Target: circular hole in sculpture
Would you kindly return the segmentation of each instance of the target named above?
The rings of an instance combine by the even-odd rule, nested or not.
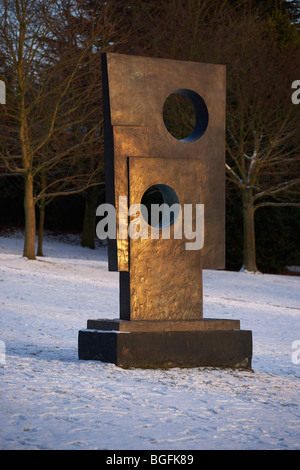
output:
[[[192,142],[199,139],[205,132],[208,125],[209,117],[207,107],[202,97],[197,93],[191,90],[185,89],[178,89],[168,96],[164,104],[163,111],[163,118],[165,126],[169,133],[178,140],[185,142]]]
[[[170,186],[163,184],[157,184],[149,187],[142,196],[141,203],[142,204],[141,213],[145,221],[154,228],[165,228],[173,225],[177,218],[180,210],[178,197],[175,191]]]

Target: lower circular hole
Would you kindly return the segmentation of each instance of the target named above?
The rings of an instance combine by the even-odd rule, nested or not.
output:
[[[179,200],[177,194],[170,186],[163,184],[157,184],[149,187],[142,196],[141,203],[142,204],[141,211],[143,217],[148,223],[150,225],[156,228],[165,228],[175,223],[179,213]]]

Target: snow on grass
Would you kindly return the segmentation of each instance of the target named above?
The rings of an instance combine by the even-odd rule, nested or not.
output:
[[[71,239],[67,243],[50,236],[45,239],[45,256],[32,262],[22,257],[22,236],[0,236],[0,340],[5,347],[4,360],[0,361],[1,388],[0,423],[0,449],[148,449],[152,450],[237,449],[300,449],[299,381],[300,357],[292,347],[294,341],[300,340],[299,322],[300,304],[300,278],[296,276],[280,276],[208,270],[204,272],[204,316],[214,318],[236,318],[241,320],[241,328],[253,330],[253,371],[210,368],[171,369],[167,370],[121,369],[114,365],[93,361],[79,361],[77,347],[78,331],[85,328],[88,318],[115,318],[119,317],[118,292],[118,273],[107,272],[106,248],[98,246],[96,250],[82,248]]]

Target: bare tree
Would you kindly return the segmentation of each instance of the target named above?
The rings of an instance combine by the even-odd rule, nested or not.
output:
[[[97,23],[90,26],[89,36],[83,33],[88,27],[82,19],[80,8],[84,2],[68,0],[4,0],[0,8],[0,13],[3,19],[0,28],[0,39],[2,47],[2,68],[7,84],[7,106],[2,109],[0,158],[3,172],[22,175],[24,179],[25,238],[23,255],[30,259],[35,259],[35,241],[36,229],[35,208],[38,203],[43,211],[46,201],[58,196],[73,194],[95,185],[102,181],[103,175],[102,161],[99,157],[103,143],[102,132],[102,118],[100,106],[101,88],[101,80],[98,73],[100,58],[95,43],[101,41],[101,46],[112,47],[116,32],[116,24],[110,13],[111,6],[106,2],[100,2]]]
[[[290,44],[286,47],[282,48],[274,36],[269,30],[266,23],[254,15],[246,14],[240,18],[239,23],[234,25],[231,32],[231,39],[235,40],[240,53],[233,46],[228,55],[230,63],[228,81],[227,146],[228,157],[226,166],[228,178],[239,190],[242,196],[244,232],[243,269],[257,272],[255,240],[255,212],[258,208],[266,206],[300,206],[300,161],[299,114],[290,97],[290,89],[293,78],[297,73],[295,59],[300,53],[298,44]]]

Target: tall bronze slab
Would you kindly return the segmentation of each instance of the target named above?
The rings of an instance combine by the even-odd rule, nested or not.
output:
[[[79,358],[106,360],[123,366],[160,364],[158,359],[161,355],[161,365],[217,365],[250,367],[252,351],[251,332],[243,332],[234,320],[223,320],[218,322],[203,320],[202,291],[202,268],[220,269],[225,266],[225,104],[226,66],[140,57],[112,53],[102,55],[102,67],[105,143],[106,201],[116,208],[117,238],[108,240],[108,270],[120,272],[120,319],[107,323],[100,320],[89,320],[87,329],[79,334]],[[179,240],[173,236],[180,218],[170,227],[171,237],[165,240],[164,233],[169,227],[159,229],[159,239],[124,236],[131,223],[138,216],[126,213],[132,205],[141,203],[143,196],[148,189],[157,185],[172,188],[181,206],[200,204],[204,206],[204,243],[202,249],[186,250],[187,239],[184,232]],[[183,95],[191,101],[195,109],[196,121],[195,128],[187,138],[178,141],[166,128],[163,117],[163,107],[168,97],[175,93]],[[147,352],[155,347],[155,362],[151,361]],[[120,206],[120,198],[127,201],[127,206]],[[140,352],[140,344],[145,344],[145,352]],[[214,325],[207,331],[207,324]]]
[[[200,251],[187,251],[184,247],[187,240],[165,240],[160,243],[156,240],[136,240],[120,238],[117,225],[117,239],[108,241],[109,270],[130,273],[120,275],[121,303],[121,319],[168,318],[202,318],[202,289],[201,268],[224,268],[225,259],[225,66],[110,54],[105,54],[103,58],[105,133],[106,151],[107,201],[115,206],[119,218],[119,196],[127,196],[130,205],[141,201],[141,196],[151,184],[169,184],[178,194],[180,204],[204,204],[205,210],[204,231],[204,248]],[[168,96],[177,91],[184,94],[194,93],[202,97],[208,110],[208,126],[203,135],[181,141],[172,136],[166,127],[163,118],[163,106]],[[168,289],[163,287],[171,281]],[[151,291],[150,295],[145,300],[145,295]],[[155,287],[161,283],[160,291]],[[137,156],[140,163],[134,163]]]
[[[106,54],[103,58],[104,93],[106,130],[105,134],[107,171],[109,192],[107,201],[115,205],[118,212],[119,196],[128,195],[128,172],[127,161],[129,157],[177,159],[184,158],[188,167],[190,158],[198,160],[198,167],[201,174],[201,190],[205,207],[205,244],[202,251],[203,268],[224,268],[225,256],[225,133],[226,71],[225,66],[139,57],[116,54]],[[179,91],[193,91],[203,98],[208,110],[209,118],[207,129],[201,137],[179,141],[168,132],[163,120],[163,105],[170,94]],[[128,241],[117,239],[117,243],[110,246],[109,257],[109,270],[129,271]],[[157,171],[157,183],[160,175]]]

